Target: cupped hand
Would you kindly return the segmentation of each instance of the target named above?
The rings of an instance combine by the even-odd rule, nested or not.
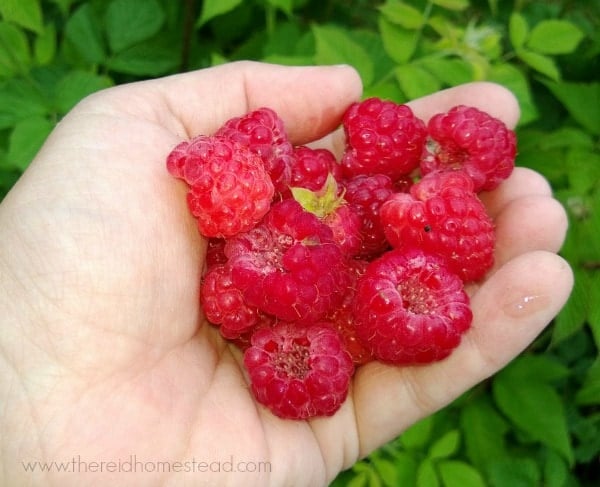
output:
[[[47,486],[326,485],[337,473],[501,368],[522,351],[556,315],[569,295],[573,279],[568,264],[556,255],[566,232],[566,215],[541,175],[520,167],[496,190],[482,196],[497,227],[496,266],[485,281],[469,289],[475,321],[458,349],[445,361],[422,367],[393,367],[374,362],[357,370],[347,401],[333,417],[300,421],[280,420],[254,401],[244,376],[240,352],[204,320],[198,297],[206,245],[185,205],[185,185],[169,176],[165,168],[166,155],[180,140],[213,132],[226,120],[262,106],[274,108],[283,119],[293,144],[315,142],[340,153],[340,132],[334,132],[346,107],[361,96],[361,82],[351,67],[288,67],[242,62],[165,78],[119,86],[87,97],[60,122],[30,166],[0,206],[0,395],[3,399],[0,420],[0,484],[10,486]],[[520,113],[513,97],[504,89],[491,83],[475,83],[446,90],[409,103],[423,120],[460,103],[476,106],[514,126]]]

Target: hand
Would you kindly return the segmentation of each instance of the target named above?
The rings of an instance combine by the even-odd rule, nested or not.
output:
[[[100,485],[157,486],[168,485],[325,485],[340,471],[501,368],[524,349],[556,315],[570,292],[572,277],[568,264],[556,255],[566,233],[566,216],[543,177],[527,169],[518,169],[498,189],[482,196],[497,226],[497,265],[484,283],[470,288],[475,321],[458,349],[445,361],[423,367],[393,367],[371,362],[356,373],[348,399],[335,416],[304,421],[280,420],[254,401],[244,377],[240,351],[220,338],[218,330],[206,323],[199,307],[198,290],[206,246],[186,208],[184,187],[165,172],[165,157],[180,140],[214,132],[225,120],[262,106],[271,106],[282,116],[294,145],[317,141],[339,152],[340,131],[333,132],[347,106],[360,97],[361,84],[351,67],[290,68],[243,62],[165,78],[115,87],[88,97],[60,122],[28,169],[0,206],[0,397],[4,398],[0,423],[0,477],[5,485],[83,486]],[[460,103],[474,105],[514,126],[519,116],[514,97],[496,84],[476,83],[443,91],[410,103],[417,115],[425,119]],[[43,472],[26,472],[27,461],[66,463]]]

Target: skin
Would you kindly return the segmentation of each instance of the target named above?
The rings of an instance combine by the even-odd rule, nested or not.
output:
[[[218,330],[205,322],[199,305],[198,290],[206,246],[185,206],[185,185],[167,175],[164,160],[171,149],[183,139],[213,132],[227,119],[266,105],[280,113],[295,145],[314,141],[339,153],[343,144],[338,126],[344,109],[360,97],[362,88],[355,70],[345,66],[292,68],[242,62],[165,78],[120,86],[91,95],[71,111],[57,126],[33,162],[0,206],[0,484],[10,486],[51,486],[326,485],[337,473],[499,370],[531,343],[564,305],[573,284],[569,265],[557,255],[568,226],[563,208],[552,198],[550,187],[538,173],[520,168],[495,191],[481,195],[498,228],[497,263],[485,281],[469,287],[475,323],[454,353],[445,361],[423,367],[393,367],[372,362],[356,371],[347,401],[334,417],[299,421],[280,420],[254,401],[245,380],[239,351],[219,337]],[[520,113],[514,97],[502,87],[489,83],[474,83],[443,91],[409,103],[422,119],[461,103],[479,107],[514,127]],[[115,465],[93,466],[91,462],[128,461],[133,454],[139,462],[196,462],[196,472],[139,472],[114,472]],[[25,472],[21,461],[70,462],[76,473]],[[233,472],[227,462],[258,462],[245,467],[271,471],[259,473]]]

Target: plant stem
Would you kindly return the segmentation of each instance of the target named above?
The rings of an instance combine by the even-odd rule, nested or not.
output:
[[[276,8],[270,4],[265,7],[265,14],[266,30],[269,37],[273,35],[276,25]]]
[[[189,64],[194,23],[194,0],[185,0],[183,8],[183,22],[182,31],[183,29],[182,42],[181,55],[179,71],[182,72],[187,71]]]

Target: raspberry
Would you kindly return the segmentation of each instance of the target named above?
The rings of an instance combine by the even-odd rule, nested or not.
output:
[[[357,255],[361,248],[362,244],[362,239],[360,233],[362,225],[362,221],[355,207],[347,204],[343,204],[324,217],[322,221],[332,229],[334,241],[339,247],[344,255],[348,257],[353,257]]]
[[[167,167],[171,174],[185,180],[189,187],[187,202],[192,215],[196,217],[200,233],[207,237],[225,237],[249,230],[268,212],[274,191],[273,186],[260,158],[246,147],[220,137],[200,136],[191,141],[179,144],[167,158]]]
[[[201,303],[207,320],[215,325],[220,325],[220,331],[223,337],[229,339],[234,339],[238,338],[255,327],[259,320],[259,313],[257,309],[247,305],[240,290],[234,286],[231,275],[231,269],[226,265],[220,264],[211,268],[203,278],[201,286]]]
[[[482,278],[492,265],[495,237],[493,223],[487,214],[484,206],[472,189],[472,181],[465,173],[452,171],[430,173],[412,187],[408,193],[399,193],[392,196],[381,206],[380,215],[385,234],[393,247],[399,248],[418,247],[428,252],[438,254],[446,260],[448,267],[465,281],[473,281]]]
[[[428,126],[429,138],[426,151],[420,165],[421,173],[426,174],[435,170],[450,170],[463,169],[474,180],[474,191],[492,190],[511,174],[516,156],[516,135],[503,122],[478,109],[461,105],[453,108],[446,113],[436,115],[430,119]]]
[[[277,193],[285,193],[291,181],[291,168],[293,161],[293,147],[288,139],[283,122],[272,109],[264,107],[248,113],[243,116],[229,119],[216,133],[250,148],[250,150],[260,156],[271,179]]]
[[[244,352],[244,364],[248,372],[253,393],[257,400],[279,417],[293,419],[304,419],[315,416],[329,416],[334,414],[345,400],[354,368],[350,356],[344,349],[340,336],[331,327],[317,323],[306,326],[281,322],[270,328],[259,329],[251,336],[251,346]]]
[[[207,270],[218,264],[222,264],[226,263],[227,259],[224,253],[225,240],[217,238],[209,238],[207,243],[207,247],[205,263]]]
[[[342,159],[342,164],[346,178],[361,174],[371,175],[376,174],[384,174],[394,180],[410,173],[418,166],[426,138],[426,130],[424,122],[415,116],[407,105],[399,105],[390,101],[385,101],[378,98],[370,98],[361,102],[352,104],[344,114],[343,125],[346,136],[347,147]]]
[[[246,303],[285,321],[316,321],[341,301],[344,264],[342,252],[334,241],[331,229],[313,214],[303,210],[298,201],[287,199],[275,204],[260,224],[250,231],[228,239],[225,250],[232,273],[233,283],[243,293]]]
[[[343,286],[346,290],[342,303],[325,317],[326,321],[340,333],[346,349],[350,354],[355,365],[361,365],[374,359],[372,354],[357,337],[354,311],[353,307],[354,305],[356,285],[358,278],[363,275],[369,262],[358,259],[350,259],[348,263],[348,283]]]
[[[334,240],[347,257],[354,257],[361,248],[361,230],[362,220],[356,207],[348,205],[333,175],[329,173],[323,186],[317,191],[312,191],[303,187],[292,187],[291,192],[294,199],[300,203],[305,210],[314,214],[322,221],[331,228]]]
[[[300,187],[315,191],[320,190],[325,184],[329,175],[332,174],[335,180],[341,180],[341,168],[332,152],[325,149],[314,149],[304,146],[299,146],[294,148],[294,159],[292,163],[291,182],[291,187]]]
[[[389,247],[380,220],[379,213],[381,205],[394,193],[394,184],[390,178],[382,174],[370,176],[360,175],[346,181],[344,198],[356,211],[361,219],[360,237],[362,242],[358,255],[364,258],[370,258],[379,254]]]
[[[391,250],[370,263],[364,275],[358,279],[355,302],[357,335],[379,361],[396,364],[413,364],[437,361],[447,357],[460,342],[462,334],[471,326],[472,314],[469,305],[469,299],[463,288],[463,283],[457,276],[447,270],[442,259],[418,250]]]

